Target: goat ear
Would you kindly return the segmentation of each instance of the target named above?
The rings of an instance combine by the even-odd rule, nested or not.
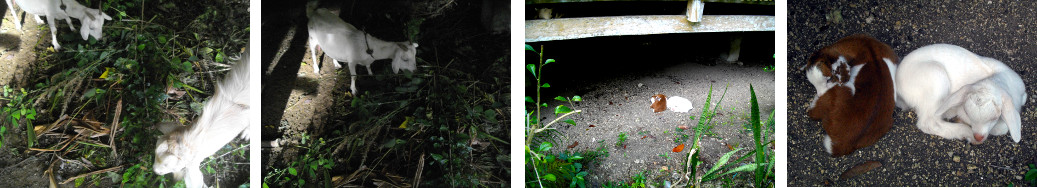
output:
[[[972,89],[971,85],[963,87],[957,91],[946,97],[942,102],[936,113],[941,116],[946,113],[947,110],[954,107],[959,106],[964,102],[964,98],[966,94],[970,93]]]
[[[157,124],[158,128],[162,133],[163,135],[167,135],[168,134],[174,130],[179,126],[178,123],[174,122],[162,122]]]
[[[1019,113],[1014,104],[1010,96],[1009,97],[1006,93],[1002,93],[1002,117],[1008,126],[1009,132],[1013,140],[1017,143],[1021,140],[1021,119]]]

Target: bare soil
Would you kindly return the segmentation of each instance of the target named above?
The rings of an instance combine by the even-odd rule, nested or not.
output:
[[[772,32],[753,33],[687,34],[600,38],[531,44],[539,51],[542,44],[547,58],[557,59],[556,63],[544,67],[544,77],[551,87],[543,89],[541,96],[550,108],[543,108],[541,121],[547,122],[555,119],[553,107],[569,103],[553,100],[555,96],[570,97],[577,94],[584,100],[571,107],[583,112],[569,116],[577,125],[562,123],[553,125],[557,130],[556,136],[533,141],[548,141],[553,143],[552,153],[594,151],[604,146],[609,155],[601,157],[594,163],[585,165],[590,172],[587,178],[589,187],[601,186],[607,182],[628,182],[636,174],[646,172],[650,183],[675,182],[681,177],[689,149],[678,152],[671,151],[681,143],[690,146],[691,142],[675,142],[680,134],[693,135],[693,130],[678,131],[678,126],[695,127],[709,90],[712,85],[712,105],[720,105],[710,134],[703,137],[700,157],[708,170],[725,153],[738,148],[746,148],[734,156],[741,157],[754,145],[751,130],[744,127],[749,117],[749,84],[753,85],[758,100],[761,120],[766,120],[774,109],[774,71],[764,71],[763,67],[772,65]],[[653,113],[649,99],[654,94],[664,94],[671,97],[679,96],[690,100],[695,107],[688,113],[668,111]],[[744,35],[740,62],[725,62],[722,53],[728,50],[729,38],[736,35]],[[620,134],[626,134],[626,143],[616,147]],[[534,85],[530,74],[525,70],[527,86]],[[527,60],[535,63],[537,57],[527,52]],[[535,93],[528,86],[526,95],[535,97]],[[746,181],[735,180],[734,185],[746,185]],[[689,44],[687,40],[697,41],[691,47],[680,47]],[[728,84],[726,96],[720,101]]]

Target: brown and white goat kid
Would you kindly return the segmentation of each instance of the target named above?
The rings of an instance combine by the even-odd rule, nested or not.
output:
[[[316,8],[317,0],[307,4],[307,9],[309,40],[309,45],[315,74],[319,74],[319,67],[315,51],[318,46],[333,60],[336,69],[341,67],[339,61],[347,61],[351,79],[350,90],[356,95],[356,76],[355,65],[364,65],[370,74],[373,74],[370,67],[374,61],[382,59],[392,59],[392,68],[396,74],[401,70],[416,71],[416,51],[417,43],[403,42],[390,42],[379,39],[345,22],[329,10],[322,8]]]
[[[677,112],[686,113],[693,109],[692,103],[687,99],[678,96],[668,97],[662,94],[655,94],[650,99],[651,104],[650,107],[656,113],[664,111],[668,109],[672,111]]]
[[[81,26],[80,33],[83,39],[87,40],[89,35],[97,39],[101,39],[102,28],[105,20],[112,20],[111,17],[97,9],[88,8],[79,3],[74,0],[12,0],[6,0],[7,5],[11,10],[15,22],[16,28],[20,31],[22,26],[18,16],[13,8],[15,4],[27,13],[33,14],[37,23],[44,23],[40,16],[45,16],[51,31],[52,39],[52,43],[55,49],[62,49],[56,37],[56,25],[55,20],[64,20],[69,24],[71,31],[77,31],[70,18],[75,18],[81,21]]]
[[[213,154],[240,134],[243,139],[247,140],[249,126],[256,122],[247,117],[251,110],[249,104],[250,99],[249,74],[249,53],[247,48],[240,61],[232,67],[221,82],[217,83],[215,94],[206,103],[201,115],[191,126],[165,127],[160,126],[160,130],[165,134],[159,138],[155,153],[155,161],[153,167],[156,174],[162,175],[173,172],[175,178],[184,180],[187,187],[205,187],[205,182],[199,167],[202,161]]]
[[[823,142],[826,151],[834,157],[846,155],[858,149],[872,145],[887,133],[891,127],[896,94],[893,76],[896,71],[897,57],[889,46],[867,35],[859,34],[846,37],[829,46],[822,48],[810,57],[806,68],[806,76],[816,89],[817,93],[808,110],[808,117],[821,120],[826,133]]]

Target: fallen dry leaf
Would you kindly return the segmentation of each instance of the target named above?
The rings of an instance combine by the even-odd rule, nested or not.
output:
[[[578,146],[579,142],[578,144],[578,141],[573,141],[575,142],[567,147],[570,149],[571,149],[577,146]]]
[[[644,136],[640,139],[644,139],[648,137],[647,136]]]
[[[678,128],[682,129],[680,130],[685,130],[689,129],[689,127],[685,125],[679,125]]]
[[[597,127],[595,125],[591,124],[590,123],[589,127]]]
[[[731,145],[725,142],[722,142],[722,144],[726,146],[729,150],[734,150],[734,147]]]
[[[865,162],[857,165],[849,169],[841,175],[840,176],[840,180],[843,180],[851,178],[856,176],[861,175],[871,170],[882,166],[882,163],[877,161],[867,161]]]
[[[671,150],[674,152],[680,152],[684,149],[685,145],[683,144],[681,144]]]

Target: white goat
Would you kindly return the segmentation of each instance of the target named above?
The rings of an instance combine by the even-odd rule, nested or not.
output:
[[[159,138],[155,152],[155,161],[153,167],[156,174],[162,175],[173,172],[175,178],[184,180],[187,187],[205,187],[204,177],[199,169],[200,164],[204,159],[213,154],[240,134],[243,139],[248,140],[248,131],[250,126],[259,121],[253,121],[248,116],[250,109],[249,65],[248,50],[246,49],[241,61],[232,67],[223,80],[217,84],[215,93],[206,103],[202,113],[192,126],[181,126],[173,127],[169,124],[163,124],[158,128],[165,134]]]
[[[11,0],[5,0],[14,18],[16,29],[21,30],[21,23],[13,5],[17,5],[27,13],[33,14],[37,23],[44,23],[40,16],[46,16],[48,24],[50,28],[52,37],[52,43],[55,49],[60,49],[61,47],[56,37],[56,32],[55,20],[64,20],[69,24],[72,31],[76,31],[74,26],[70,18],[80,19],[82,26],[80,33],[84,40],[88,40],[88,36],[93,36],[94,38],[101,39],[102,26],[105,20],[111,20],[112,18],[99,10],[85,7],[74,0],[14,0],[13,4]]]
[[[357,75],[354,67],[359,64],[366,66],[369,74],[373,74],[370,65],[376,60],[392,58],[392,67],[395,74],[401,70],[416,71],[416,59],[415,59],[417,43],[403,42],[390,42],[379,39],[363,31],[344,21],[327,9],[321,8],[316,8],[318,2],[314,1],[307,4],[309,43],[314,73],[319,74],[319,63],[316,59],[315,51],[319,46],[329,57],[333,58],[335,68],[341,68],[339,61],[344,61],[348,63],[351,77],[351,92],[357,94],[356,82]]]

